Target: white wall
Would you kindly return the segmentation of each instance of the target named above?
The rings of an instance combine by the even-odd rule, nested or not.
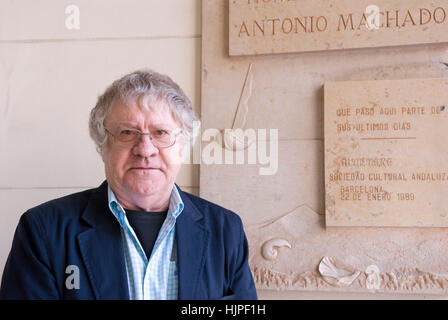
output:
[[[147,67],[169,75],[182,86],[190,97],[198,113],[200,112],[201,36],[201,0],[0,0],[0,201],[2,208],[0,219],[0,275],[3,270],[16,225],[20,216],[26,209],[59,196],[98,186],[104,178],[102,163],[88,135],[87,123],[89,112],[95,103],[98,95],[114,80],[124,74],[139,68]],[[259,291],[260,298],[279,299],[392,298],[386,295],[358,295],[348,294]],[[186,165],[176,181],[184,190],[199,194],[199,165]],[[70,3],[80,8],[80,30],[68,30],[65,24],[67,16],[65,9]]]

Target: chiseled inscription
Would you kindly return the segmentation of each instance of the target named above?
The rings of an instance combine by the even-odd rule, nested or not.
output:
[[[348,1],[326,0],[230,0],[229,29],[229,55],[241,55],[328,50],[338,49],[403,45],[440,42],[448,42],[448,37],[446,30],[448,23],[448,0],[378,0],[373,2],[369,0],[352,0]]]
[[[328,226],[434,226],[443,227],[448,226],[448,142],[445,136],[448,125],[448,79],[424,79],[419,80],[370,81],[356,82],[334,82],[325,84],[325,151],[326,201],[326,220]]]

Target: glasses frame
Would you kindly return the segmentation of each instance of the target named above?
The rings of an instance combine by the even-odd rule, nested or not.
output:
[[[123,147],[133,147],[138,144],[141,140],[143,136],[148,136],[151,142],[155,147],[164,149],[169,148],[176,144],[177,140],[177,138],[182,132],[182,130],[181,130],[175,134],[174,135],[174,140],[172,144],[168,146],[160,146],[154,143],[153,140],[151,133],[144,133],[137,129],[128,129],[135,131],[139,133],[139,136],[136,143],[132,145],[126,146],[125,146],[120,142],[117,140],[116,135],[111,132],[105,127],[104,126],[105,131],[109,134],[114,138],[114,143],[115,143]]]

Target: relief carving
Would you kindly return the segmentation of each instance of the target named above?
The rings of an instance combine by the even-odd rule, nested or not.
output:
[[[416,293],[437,293],[446,294],[448,291],[448,274],[435,274],[430,272],[426,272],[413,268],[404,267],[385,273],[377,273],[376,269],[370,265],[365,272],[356,272],[353,277],[358,274],[354,280],[349,284],[344,286],[340,285],[335,285],[319,273],[309,271],[301,273],[294,273],[286,274],[262,267],[253,267],[252,271],[257,287],[263,289],[269,289],[310,290],[335,288],[344,291],[344,287],[348,286],[354,291],[364,292],[367,287],[367,289],[385,293],[390,292],[403,293],[407,293],[411,292]]]
[[[258,289],[364,293],[448,294],[448,229],[439,225],[424,229],[423,225],[447,220],[446,197],[439,196],[448,185],[447,181],[412,180],[413,170],[408,170],[406,164],[413,160],[419,166],[429,160],[433,161],[428,168],[416,171],[426,174],[447,172],[444,160],[448,157],[448,148],[439,147],[443,142],[442,135],[435,130],[434,124],[447,121],[445,90],[437,91],[435,84],[418,88],[413,84],[396,91],[392,84],[383,87],[380,96],[374,88],[382,81],[406,81],[414,79],[446,79],[448,75],[448,48],[446,42],[440,42],[440,33],[448,21],[440,8],[436,11],[439,24],[428,23],[422,38],[434,37],[437,43],[427,46],[407,47],[393,34],[392,25],[406,17],[409,5],[405,2],[390,10],[391,26],[384,31],[392,36],[387,40],[381,35],[378,40],[399,46],[395,48],[376,48],[372,30],[352,30],[349,14],[353,13],[355,29],[368,3],[352,1],[358,8],[334,0],[332,9],[321,14],[316,3],[299,0],[310,9],[306,15],[314,18],[312,24],[309,18],[307,28],[314,27],[313,37],[329,35],[316,29],[316,17],[333,15],[337,19],[327,25],[337,27],[332,30],[352,38],[311,43],[330,50],[348,48],[355,32],[362,31],[360,38],[370,49],[302,54],[270,55],[277,52],[290,52],[291,46],[304,45],[301,41],[287,41],[287,37],[298,36],[293,32],[285,35],[284,47],[276,40],[268,44],[267,56],[252,56],[263,53],[262,46],[271,38],[273,23],[277,23],[275,32],[289,31],[292,11],[287,9],[279,22],[268,20],[281,16],[272,12],[260,14],[251,9],[233,11],[237,20],[231,23],[233,5],[249,1],[204,1],[203,70],[215,70],[202,77],[202,120],[205,127],[219,128],[219,151],[246,154],[257,143],[248,146],[248,127],[265,128],[278,128],[279,170],[275,175],[263,178],[250,166],[201,165],[201,195],[231,208],[243,218],[249,249],[249,261]],[[240,49],[229,43],[229,34],[239,35],[246,48],[254,48],[246,57],[229,57]],[[351,82],[345,92],[335,88],[333,96],[324,86],[329,81],[341,83]],[[429,8],[427,0],[410,10],[413,17],[427,7],[434,19],[435,7]],[[271,1],[262,2],[278,7],[295,6],[295,1]],[[401,107],[426,107],[427,115],[414,114]],[[266,242],[275,238],[287,240],[290,246],[274,246]],[[241,27],[244,20],[252,36],[254,26],[259,37],[248,37]],[[410,25],[411,16],[404,27],[414,35],[419,26]],[[323,184],[326,167],[334,179]],[[410,219],[418,220],[413,226],[400,227]],[[419,199],[427,200],[420,209],[413,205]],[[342,212],[340,203],[347,204],[347,210]],[[376,4],[382,10],[387,1]],[[401,214],[400,219],[386,219]],[[361,203],[372,205],[367,210]],[[335,116],[328,121],[325,114]],[[416,148],[411,145],[424,141]],[[297,6],[300,14],[304,6]],[[418,196],[415,189],[423,189]],[[331,109],[325,111],[326,102]],[[395,19],[396,9],[400,17]]]
[[[262,247],[262,255],[264,259],[269,260],[274,260],[277,258],[278,254],[278,248],[283,247],[291,248],[291,244],[287,241],[283,239],[278,238],[274,238],[265,242]]]
[[[380,272],[379,268],[375,265],[371,265],[366,268],[366,271],[365,271],[367,275],[366,284],[367,289],[371,290],[375,290],[380,288],[381,283]]]
[[[437,272],[407,264],[405,260],[400,261],[401,267],[395,266],[398,262],[395,254],[378,245],[374,240],[385,236],[386,231],[371,228],[357,229],[325,229],[325,217],[306,205],[301,205],[286,214],[248,227],[250,262],[256,284],[259,289],[304,290],[398,293],[448,294],[448,273]],[[387,230],[390,240],[388,246],[394,245],[398,250],[408,244],[410,237],[405,234],[411,230]],[[406,253],[422,254],[434,245],[433,239],[427,238],[424,242],[418,241],[406,249]],[[362,245],[355,241],[347,243],[343,242],[344,237],[352,239],[361,237],[369,244]],[[316,243],[320,243],[322,255],[318,258],[310,258],[316,254]],[[283,235],[267,241],[262,234]],[[287,239],[290,246],[279,247]],[[330,252],[334,254],[330,256],[325,253]]]
[[[254,141],[252,137],[247,136],[249,142],[245,143],[245,133],[243,129],[246,124],[249,110],[249,101],[252,95],[253,89],[253,80],[252,63],[250,63],[248,69],[239,100],[235,113],[232,128],[223,130],[223,147],[231,151],[238,151],[243,150],[249,147]]]
[[[326,282],[334,286],[350,286],[355,279],[359,276],[360,272],[352,269],[353,268],[342,266],[337,266],[335,260],[330,257],[324,257],[321,261],[318,268],[319,272]]]

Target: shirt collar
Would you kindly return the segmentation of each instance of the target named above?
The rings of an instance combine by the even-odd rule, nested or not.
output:
[[[175,185],[174,184],[171,194],[170,198],[170,202],[168,212],[168,214],[170,214],[175,218],[177,218],[181,213],[183,211],[184,205],[177,186]]]
[[[184,208],[184,204],[182,200],[177,186],[174,185],[171,193],[169,202],[168,215],[171,215],[175,219],[180,215]],[[120,223],[124,223],[125,210],[120,204],[116,198],[116,197],[109,185],[108,186],[108,200],[109,208],[114,215]]]

